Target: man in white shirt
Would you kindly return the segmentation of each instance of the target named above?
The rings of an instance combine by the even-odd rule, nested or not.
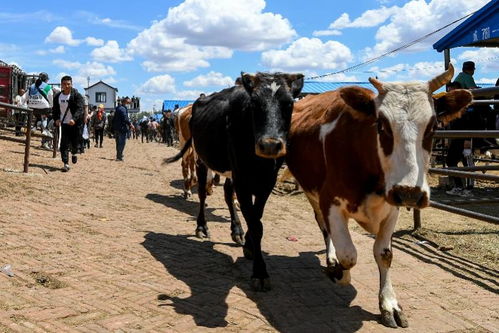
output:
[[[84,104],[83,96],[76,90],[72,86],[72,78],[69,76],[65,76],[61,78],[61,86],[62,90],[54,96],[54,105],[52,114],[55,121],[55,126],[57,127],[61,126],[61,133],[62,131],[60,148],[61,158],[64,165],[62,169],[63,173],[69,171],[69,150],[72,152],[72,164],[77,163],[77,153],[81,134],[79,129],[83,126]]]
[[[15,135],[18,136],[22,136],[21,128],[25,121],[26,121],[25,117],[26,115],[23,111],[15,110],[14,109],[15,129]],[[25,96],[25,90],[21,88],[20,90],[19,88],[19,94],[15,97],[14,101],[14,105],[27,108],[27,102]]]

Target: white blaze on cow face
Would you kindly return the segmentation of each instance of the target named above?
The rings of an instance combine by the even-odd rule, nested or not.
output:
[[[434,121],[435,113],[433,103],[426,83],[383,83],[384,94],[379,94],[375,101],[378,114],[378,153],[384,173],[386,199],[392,204],[422,208],[428,204],[430,192],[426,177],[431,153],[423,148],[423,139],[428,123]]]
[[[272,93],[272,97],[273,97],[280,87],[280,85],[279,85],[274,81],[270,84],[269,88],[271,89]]]

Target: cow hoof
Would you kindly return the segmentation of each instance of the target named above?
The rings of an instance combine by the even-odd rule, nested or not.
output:
[[[244,235],[232,233],[231,236],[233,241],[237,244],[243,246],[245,242],[244,241]]]
[[[349,284],[351,279],[350,272],[349,270],[345,270],[340,264],[335,264],[337,265],[329,265],[325,270],[326,273],[333,283],[340,285],[347,285]]]
[[[245,258],[251,260],[253,260],[253,254],[251,250],[246,247],[243,247],[243,253]]]
[[[251,286],[254,291],[261,292],[265,292],[271,290],[271,286],[270,279],[268,278],[252,278],[251,281]]]
[[[208,229],[202,227],[198,227],[195,232],[197,238],[202,238],[200,239],[206,238],[210,238],[210,234],[208,230]]]
[[[386,310],[381,310],[381,323],[386,326],[388,327],[395,328],[400,327],[404,328],[408,327],[408,322],[406,317],[402,310],[398,310],[394,309],[392,314],[390,311]]]

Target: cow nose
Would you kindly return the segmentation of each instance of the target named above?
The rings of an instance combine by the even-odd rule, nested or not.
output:
[[[390,203],[396,206],[403,206],[417,208],[423,208],[428,206],[428,198],[426,193],[422,191],[419,187],[399,186],[395,186],[389,191],[387,199]]]
[[[275,158],[280,157],[285,155],[286,153],[284,142],[282,139],[270,138],[262,138],[257,141],[256,147],[255,151],[258,156],[266,158]]]

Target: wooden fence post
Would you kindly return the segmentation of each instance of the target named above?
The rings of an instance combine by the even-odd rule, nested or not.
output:
[[[26,141],[25,146],[24,167],[24,173],[28,173],[29,165],[30,146],[31,136],[31,126],[33,113],[32,111],[28,111],[28,117],[26,129]]]

